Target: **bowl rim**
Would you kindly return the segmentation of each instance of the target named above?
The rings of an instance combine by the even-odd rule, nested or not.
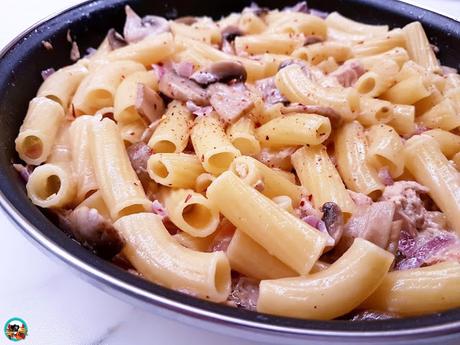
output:
[[[176,299],[186,300],[194,297],[186,296],[180,293],[149,282],[160,289],[169,291],[175,297],[182,297],[174,299],[156,294],[141,287],[136,286],[125,279],[129,273],[123,277],[117,277],[80,258],[63,248],[48,237],[26,219],[20,210],[8,199],[0,185],[0,206],[10,219],[33,244],[46,254],[50,254],[75,270],[85,275],[100,288],[100,284],[110,288],[109,292],[113,295],[114,291],[121,293],[125,297],[132,297],[142,303],[146,303],[177,313],[181,313],[188,317],[211,323],[219,323],[223,326],[280,336],[309,336],[320,337],[324,339],[366,339],[379,338],[386,341],[390,340],[413,339],[424,335],[435,336],[452,334],[460,329],[460,316],[457,320],[433,321],[434,325],[407,325],[408,321],[414,321],[447,314],[453,310],[424,316],[403,319],[381,320],[374,322],[387,325],[380,330],[369,329],[365,330],[347,329],[333,330],[334,324],[354,324],[363,323],[370,327],[372,323],[361,321],[323,321],[290,319],[302,323],[328,324],[330,327],[307,328],[279,325],[265,322],[271,319],[282,319],[289,320],[290,318],[281,317],[253,312],[248,313],[260,316],[253,320],[245,319],[240,316],[234,316],[221,312],[226,308],[237,309],[198,299],[194,306],[189,302],[180,301]],[[116,3],[126,3],[128,0],[112,0],[107,2],[99,0],[87,0],[56,12],[36,22],[21,32],[0,50],[0,65],[2,58],[6,55],[28,35],[32,33],[35,29],[46,23],[74,10],[101,3],[101,7]],[[456,19],[407,3],[397,0],[385,1],[384,5],[380,0],[353,0],[361,4],[377,5],[390,8],[392,3],[408,10],[431,14],[460,24]],[[387,327],[392,324],[401,324],[405,322],[408,327]],[[205,308],[211,303],[216,308]],[[8,177],[6,183],[13,183]],[[209,309],[221,309],[215,312]],[[107,266],[111,263],[104,261]]]

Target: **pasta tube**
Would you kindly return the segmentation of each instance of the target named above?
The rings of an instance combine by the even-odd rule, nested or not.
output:
[[[211,115],[195,119],[195,124],[192,129],[191,136],[191,140],[196,153],[206,171],[216,175],[221,173],[227,169],[235,158],[241,155],[240,154],[239,150],[234,147],[226,135],[220,121],[215,117]]]
[[[180,101],[173,101],[168,105],[167,110],[160,123],[154,132],[148,143],[148,144],[155,153],[177,153],[183,151],[187,145],[190,133],[190,127],[192,119],[192,114]]]
[[[377,175],[377,172],[367,162],[367,155],[368,149],[363,127],[358,122],[354,121],[346,124],[338,130],[335,140],[335,154],[337,161],[339,171],[347,187],[353,191],[362,193],[370,196],[375,199],[384,188]]]
[[[384,167],[388,168],[392,177],[395,178],[401,175],[404,170],[404,158],[400,155],[404,147],[401,139],[394,129],[392,127],[381,124],[372,126],[367,133],[369,144],[367,159],[374,168],[379,169]]]
[[[143,64],[145,67],[160,62],[174,53],[175,49],[173,37],[171,33],[164,33],[157,35],[151,35],[140,41],[121,48],[119,48],[107,54],[106,59],[110,61],[131,60]]]
[[[436,105],[425,113],[418,117],[417,116],[417,121],[430,128],[439,128],[444,130],[449,131],[456,128],[460,126],[460,114],[458,114],[452,103],[451,99],[446,99],[440,103]]]
[[[72,156],[72,168],[75,175],[76,176],[77,200],[81,201],[87,197],[92,192],[98,189],[98,184],[96,180],[95,172],[91,158],[91,148],[88,139],[92,132],[93,123],[97,120],[92,116],[81,116],[74,120],[71,125],[69,131]]]
[[[351,215],[355,209],[355,205],[344,185],[340,176],[334,165],[330,159],[325,146],[320,145],[313,147],[305,147],[301,148],[294,153],[291,158],[292,163],[303,186],[312,193],[313,198],[313,202],[316,208],[320,208],[327,202],[335,202],[345,214]]]
[[[325,235],[283,209],[248,185],[231,172],[227,171],[218,177],[207,189],[207,197],[229,221],[285,264],[300,274],[307,274],[315,262],[323,252],[327,239]]]
[[[426,131],[422,134],[428,135],[435,139],[439,146],[443,154],[449,159],[453,157],[456,153],[460,152],[460,136],[444,130],[440,129],[435,129]]]
[[[291,114],[276,118],[268,122],[256,129],[255,133],[258,140],[265,146],[274,147],[304,145],[318,145],[325,141],[329,136],[331,132],[331,125],[330,121],[327,117],[318,115],[298,113],[300,114]]]
[[[93,114],[101,108],[113,106],[117,88],[125,77],[135,72],[145,71],[144,65],[131,61],[118,61],[103,65],[90,73],[81,83],[76,92],[72,102],[78,115],[87,114]]]
[[[149,175],[154,181],[162,185],[175,188],[193,188],[199,175],[205,172],[198,158],[194,154],[174,153],[159,153],[151,156],[148,161],[147,168]]]
[[[406,167],[419,183],[429,188],[429,194],[439,208],[444,212],[447,217],[448,221],[455,230],[460,234],[460,180],[457,172],[455,168],[442,153],[439,147],[434,139],[428,135],[417,135],[406,141],[404,153]]]
[[[83,79],[88,73],[88,69],[80,63],[76,63],[76,64],[62,68],[55,72],[44,81],[37,93],[37,97],[46,97],[59,103],[64,109],[68,108],[72,97]]]
[[[268,253],[263,247],[258,244],[242,231],[236,230],[227,249],[226,254],[229,260],[231,268],[247,276],[252,277],[258,280],[267,279],[274,279],[297,276],[295,272],[276,258]]]
[[[326,88],[311,80],[307,76],[298,65],[290,65],[280,70],[275,77],[275,81],[276,85],[282,94],[291,102],[296,102],[308,105],[316,105],[329,106],[339,113],[342,117],[349,120],[356,117],[359,106],[359,99],[357,91],[351,88],[346,89],[340,88]]]
[[[92,132],[90,136],[91,156],[97,182],[105,203],[110,210],[112,219],[116,220],[121,217],[132,213],[143,212],[149,209],[151,203],[146,197],[145,193],[139,180],[131,165],[124,145],[117,126],[112,120],[106,118],[94,123]]]
[[[62,107],[56,102],[44,97],[37,97],[31,101],[25,118],[20,128],[18,136],[15,141],[16,146],[16,150],[22,160],[29,164],[38,165],[44,162],[48,157],[54,144],[58,129],[64,120],[65,115]]]
[[[404,136],[412,134],[415,130],[415,107],[412,105],[394,105],[393,110],[393,117],[389,123],[388,121],[388,125],[392,126],[399,134]]]
[[[414,22],[405,26],[403,30],[405,37],[405,42],[407,50],[411,59],[431,72],[440,73],[441,69],[438,61],[432,49],[425,32],[420,22]]]
[[[244,53],[251,54],[262,54],[267,53],[288,55],[298,47],[302,46],[303,42],[303,36],[296,36],[285,34],[264,34],[260,35],[253,35],[239,36],[235,38],[234,43],[235,49],[238,54]]]
[[[242,156],[235,159],[229,169],[249,185],[255,187],[259,183],[263,184],[261,191],[261,193],[270,198],[282,195],[288,196],[292,201],[296,208],[299,204],[303,194],[307,192],[301,187],[290,181],[281,173],[270,168],[264,164],[253,158],[248,156]]]
[[[382,94],[381,97],[382,98],[389,101],[393,103],[411,105],[430,95],[430,91],[428,89],[425,85],[423,78],[420,76],[415,76],[402,80]]]
[[[359,307],[374,310],[393,312],[403,316],[413,316],[438,312],[453,308],[460,307],[460,292],[458,288],[460,281],[460,265],[456,262],[444,262],[425,267],[391,272],[387,274],[379,288]]]
[[[114,118],[117,122],[126,123],[133,122],[142,118],[136,109],[136,102],[138,95],[138,85],[141,84],[153,90],[158,90],[158,79],[152,71],[140,71],[132,74],[125,78],[117,88],[114,99]],[[160,109],[157,111],[161,112],[164,109]]]
[[[71,170],[68,164],[53,164],[47,163],[34,169],[26,185],[27,193],[29,197],[35,205],[45,208],[56,208],[68,206],[74,199],[76,190],[74,181]]]
[[[179,228],[183,231],[195,237],[205,237],[211,235],[217,228],[219,224],[219,213],[216,207],[206,199],[203,195],[188,189],[169,189],[163,188],[160,192],[160,197],[166,208],[169,219]]]
[[[253,120],[247,117],[241,117],[238,121],[233,124],[231,124],[227,130],[227,135],[233,146],[234,146],[244,155],[257,155],[260,151],[260,145],[259,141],[255,138],[255,124]]]
[[[257,307],[257,311],[276,315],[308,319],[329,320],[348,313],[358,306],[378,288],[387,273],[394,258],[392,254],[364,239],[356,238],[350,248],[335,262],[329,268],[305,277],[287,278],[261,281]]]
[[[222,302],[226,300],[230,292],[231,279],[230,274],[230,266],[224,252],[203,253],[188,249],[178,244],[165,228],[160,217],[150,213],[140,213],[121,217],[114,225],[126,243],[123,252],[134,267],[146,278],[169,288],[189,293],[201,298],[216,302]]]

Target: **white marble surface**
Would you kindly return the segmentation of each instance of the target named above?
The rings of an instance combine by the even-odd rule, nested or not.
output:
[[[196,344],[205,345],[215,344],[224,345],[255,345],[255,343],[212,333],[212,330],[201,330],[164,319],[132,306],[101,291],[77,277],[62,264],[46,256],[24,238],[0,210],[1,237],[2,247],[0,254],[3,270],[0,288],[0,326],[2,330],[6,320],[12,317],[22,317],[28,324],[30,334],[23,344],[40,345],[121,345],[131,344],[192,345]],[[2,7],[0,14],[0,47],[4,45],[20,32],[41,18],[80,1],[76,0],[15,0]],[[409,0],[409,2],[435,10],[460,19],[460,0]],[[0,344],[12,344],[3,334],[3,329],[0,333]]]

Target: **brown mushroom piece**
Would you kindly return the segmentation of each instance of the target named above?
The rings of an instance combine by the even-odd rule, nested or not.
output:
[[[182,77],[170,70],[165,70],[164,74],[160,77],[159,88],[160,92],[172,99],[180,100],[185,102],[189,100],[193,101],[196,105],[204,106],[209,104],[208,95],[206,90],[192,80]]]
[[[125,244],[108,219],[104,217],[95,209],[82,206],[72,211],[68,210],[56,211],[60,227],[69,232],[84,246],[92,250],[101,257],[109,259],[119,253]]]
[[[162,17],[149,15],[142,18],[137,15],[131,8],[128,4],[125,8],[126,16],[126,20],[123,32],[124,38],[128,43],[135,43],[141,40],[150,35],[163,33],[169,31],[170,29],[168,21]]]
[[[342,117],[333,109],[331,107],[314,105],[306,105],[295,103],[284,107],[280,109],[283,114],[296,113],[307,113],[320,115],[329,118],[332,128],[336,128],[340,127],[343,121]]]
[[[163,100],[159,94],[155,91],[143,84],[139,83],[137,86],[137,91],[135,105],[136,110],[141,117],[146,123],[148,125],[152,123],[161,118],[162,115],[164,114],[165,108]]]
[[[191,75],[190,79],[196,82],[201,85],[206,86],[218,82],[227,83],[231,81],[245,82],[247,77],[247,73],[243,65],[237,62],[231,61],[224,61],[222,62],[217,62],[212,64],[206,68],[196,72]]]
[[[107,36],[107,40],[111,49],[114,50],[125,46],[128,44],[121,34],[116,31],[116,30],[112,28],[108,31]]]
[[[229,42],[235,41],[234,40],[235,38],[244,34],[238,26],[231,25],[226,27],[221,31],[222,39]]]
[[[327,230],[330,236],[334,239],[335,243],[339,242],[343,234],[344,228],[344,221],[342,212],[340,208],[336,203],[332,202],[327,202],[322,206],[321,210],[323,213],[322,221],[325,223]]]

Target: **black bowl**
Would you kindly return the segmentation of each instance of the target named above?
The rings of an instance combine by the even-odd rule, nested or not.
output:
[[[199,6],[197,2],[180,0],[151,1],[143,0],[99,0],[87,2],[69,9],[45,21],[39,23],[22,34],[7,46],[0,55],[0,120],[3,129],[0,138],[0,178],[1,206],[22,231],[46,252],[53,254],[96,285],[134,303],[162,314],[188,323],[239,336],[261,341],[280,343],[303,343],[307,340],[320,340],[327,344],[338,343],[352,343],[433,344],[435,340],[455,344],[460,343],[460,334],[455,334],[460,328],[460,309],[421,317],[397,320],[352,322],[348,321],[311,321],[271,316],[232,308],[200,300],[145,281],[101,259],[82,247],[54,225],[27,197],[23,183],[10,164],[18,160],[14,147],[14,140],[25,115],[29,100],[33,98],[41,82],[40,72],[48,67],[58,68],[72,63],[69,58],[70,45],[66,38],[68,29],[77,41],[82,51],[90,47],[96,47],[111,27],[121,30],[125,17],[123,7],[129,3],[139,14],[154,14],[172,17],[187,15],[209,15],[217,18],[232,11],[240,11],[249,1],[222,0],[217,3],[202,1]],[[395,1],[363,0],[309,0],[309,5],[324,11],[338,11],[347,16],[370,24],[387,24],[400,27],[414,20],[422,22],[432,42],[440,48],[439,56],[443,64],[453,67],[458,67],[460,59],[456,54],[460,41],[460,23],[437,14]],[[272,8],[292,5],[293,1],[263,0],[258,4]],[[55,49],[45,50],[41,41],[50,41]]]

